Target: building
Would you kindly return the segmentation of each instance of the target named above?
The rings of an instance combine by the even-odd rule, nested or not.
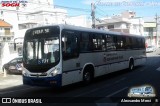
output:
[[[7,40],[7,42],[11,40],[13,37],[14,33],[12,31],[12,25],[5,21],[1,19],[0,20],[0,62],[1,64],[1,59],[3,56],[3,50],[4,42],[6,42]]]
[[[129,21],[129,19],[120,17],[116,16],[118,17],[109,17],[103,20],[100,21],[102,22],[96,23],[96,27],[99,29],[103,29],[106,30],[119,32],[130,33],[129,25],[131,24]]]
[[[136,15],[136,13],[131,11],[124,11],[126,12],[121,12],[123,13],[119,15],[115,15],[111,17],[107,17],[100,20],[96,23],[96,26],[97,28],[111,31],[121,32],[126,33],[139,35],[143,35],[143,24],[144,22],[142,18],[140,17],[135,17]]]
[[[64,24],[67,16],[67,11],[63,9],[55,8],[54,5],[53,0],[45,0],[47,1],[41,0],[26,0],[27,2],[25,6],[21,5],[19,6],[21,7],[2,7],[0,4],[0,19],[2,19],[6,21],[12,25],[12,28],[14,32],[14,38],[21,37],[23,37],[25,32],[28,28],[32,28],[38,26],[46,25],[59,24]]]
[[[15,38],[24,37],[24,35],[27,29],[32,28],[38,26],[56,24],[65,23],[65,21],[64,21],[66,17],[67,11],[63,9],[59,9],[55,8],[54,9],[53,0],[45,0],[47,1],[41,0],[27,0],[26,6],[19,5],[21,6],[19,7],[2,7],[0,4],[0,24],[2,21],[4,25],[8,25],[6,26],[0,27],[0,40],[6,41],[2,43],[4,44],[2,45],[0,45],[1,49],[0,54],[1,54],[0,63],[0,67],[5,63],[9,61],[13,58],[18,56],[18,50],[21,51],[23,39],[17,39],[16,41],[17,45],[17,49],[15,52],[13,49],[13,41]],[[8,42],[9,41],[11,42]]]
[[[15,53],[13,49],[13,46],[10,46],[8,43],[13,39],[14,35],[13,29],[11,28],[13,28],[11,24],[1,19],[0,20],[0,69],[1,67],[1,66],[7,62],[11,59],[15,57],[16,56],[12,56],[16,54]]]
[[[8,41],[6,42],[12,41],[10,40],[14,37],[14,33],[12,29],[12,25],[5,21],[1,19],[0,20],[0,42],[3,42]]]
[[[128,10],[127,10],[121,13],[121,15],[122,17],[127,18],[132,18],[136,17],[136,12]]]
[[[153,19],[145,20],[144,25],[144,34],[146,41],[147,45],[152,45],[156,46],[157,39],[156,32],[156,23],[154,19],[152,18]]]
[[[53,0],[46,0],[48,1],[40,0],[28,0],[27,6],[25,7],[23,7],[19,8],[18,13],[18,28],[19,30],[15,37],[15,38],[19,37],[23,37],[25,32],[27,29],[39,26],[47,25],[60,24],[64,24],[65,22],[65,20],[67,16],[67,11],[63,9],[55,8],[54,9]]]

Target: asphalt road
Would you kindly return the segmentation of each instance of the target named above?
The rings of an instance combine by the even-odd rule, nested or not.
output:
[[[150,103],[117,103],[123,98],[127,97],[129,89],[133,87],[144,85],[150,85],[154,87],[156,92],[156,96],[159,97],[160,95],[160,82],[159,84],[160,79],[159,75],[160,75],[160,54],[158,51],[154,53],[148,53],[147,56],[147,61],[145,65],[144,66],[136,67],[134,71],[122,70],[118,72],[106,75],[95,79],[94,82],[87,86],[84,86],[80,83],[79,83],[69,86],[64,87],[60,89],[49,88],[39,87],[26,86],[22,85],[10,88],[5,88],[7,89],[0,90],[0,97],[10,97],[14,98],[18,97],[23,98],[25,99],[26,97],[31,98],[41,98],[43,103],[43,100],[49,103],[42,104],[38,104],[36,105],[39,106],[57,106],[61,105],[66,106],[73,106],[77,105],[78,106],[82,105],[93,106],[160,106],[160,104],[154,102]],[[0,106],[9,106],[12,104],[0,104]],[[35,106],[36,104],[30,104],[28,105],[33,105]],[[16,106],[20,104],[14,104]],[[24,105],[22,106],[27,105],[29,104],[23,104]],[[51,103],[48,102],[53,102]]]

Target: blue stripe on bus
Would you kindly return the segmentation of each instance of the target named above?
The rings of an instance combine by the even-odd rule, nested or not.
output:
[[[59,74],[53,77],[29,77],[23,76],[23,84],[26,85],[39,86],[54,87],[61,87],[62,83],[62,76],[63,75]]]
[[[64,71],[62,72],[65,73],[69,72],[82,70],[82,68],[78,68],[80,69],[76,69]]]

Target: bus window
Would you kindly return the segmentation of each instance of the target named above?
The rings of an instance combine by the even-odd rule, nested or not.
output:
[[[137,46],[137,42],[135,37],[133,37],[132,40],[132,45],[133,49],[137,49],[138,47]]]
[[[96,51],[101,51],[105,49],[105,40],[103,36],[101,35],[103,34],[94,34],[92,38],[93,46],[93,50]]]
[[[89,33],[82,32],[84,33],[81,34],[80,43],[80,52],[88,52],[92,49],[90,49],[91,45],[91,43],[89,39]]]
[[[78,56],[78,43],[76,34],[75,33],[77,32],[69,31],[63,31],[62,38],[62,46],[63,58],[64,60],[74,58]]]
[[[110,35],[106,35],[106,47],[107,51],[112,51],[116,50],[115,41],[115,37]]]
[[[141,48],[145,48],[145,39],[141,39],[141,45],[142,43]]]
[[[116,48],[117,50],[121,50],[125,49],[125,37],[121,36],[117,36]]]
[[[125,48],[128,49],[132,49],[132,41],[131,37],[126,37],[126,41]]]
[[[140,38],[136,38],[138,48],[141,48],[142,43]]]

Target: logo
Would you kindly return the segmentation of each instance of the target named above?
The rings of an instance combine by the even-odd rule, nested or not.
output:
[[[36,77],[39,78],[39,74],[36,74]]]
[[[33,103],[39,103],[37,104],[42,103],[42,100],[41,99],[31,98],[2,98],[2,103],[7,104],[11,104],[9,103],[15,104],[13,103],[18,104],[16,103],[20,104]]]
[[[28,2],[29,1],[21,0],[13,0],[9,1],[9,0],[8,1],[2,0],[1,2],[1,6],[4,7],[26,7]]]
[[[155,97],[156,95],[154,90],[152,86],[148,85],[143,85],[145,86],[134,87],[129,90],[128,97]]]
[[[2,98],[2,103],[11,103],[11,98]]]

